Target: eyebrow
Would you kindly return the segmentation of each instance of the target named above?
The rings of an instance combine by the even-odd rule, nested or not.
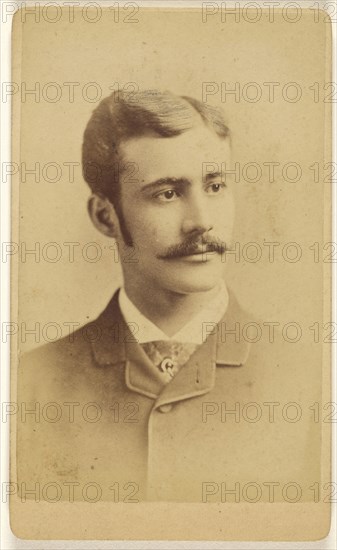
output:
[[[141,190],[142,191],[153,189],[166,185],[185,185],[190,183],[188,179],[186,178],[164,177],[165,178],[160,178],[143,186]]]
[[[221,177],[222,177],[222,172],[220,171],[214,171],[216,172],[211,172],[207,173],[204,179],[205,179],[205,183],[206,182],[214,178]]]
[[[164,177],[165,178],[160,178],[143,186],[141,189],[142,192],[160,187],[166,185],[178,186],[183,185],[189,185],[191,181],[186,178]],[[222,176],[221,172],[217,171],[218,172],[211,172],[206,174],[204,178],[206,184],[210,180]]]

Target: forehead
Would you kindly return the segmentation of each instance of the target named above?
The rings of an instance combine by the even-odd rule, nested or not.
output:
[[[229,139],[222,138],[203,124],[201,124],[177,136],[168,138],[152,136],[143,136],[129,140],[121,145],[120,149],[123,161],[136,163],[139,172],[145,180],[166,176],[188,176],[190,172],[201,171],[203,163],[209,162],[218,163],[221,169],[221,163],[229,161]]]

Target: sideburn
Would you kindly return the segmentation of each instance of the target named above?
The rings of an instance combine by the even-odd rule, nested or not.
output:
[[[116,213],[118,217],[121,233],[126,246],[130,247],[134,246],[132,238],[127,226],[122,210],[119,197],[117,197],[114,201],[113,203]]]

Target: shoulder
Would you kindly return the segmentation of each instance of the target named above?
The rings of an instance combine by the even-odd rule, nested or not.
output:
[[[92,358],[91,345],[86,338],[82,335],[87,333],[84,329],[91,327],[89,323],[75,332],[57,341],[47,343],[31,351],[25,353],[19,357],[18,364],[18,395],[28,401],[51,393],[51,388],[55,391],[57,385],[61,387],[67,385],[72,385],[75,381],[88,367],[92,366]]]
[[[69,359],[76,362],[81,362],[84,356],[90,355],[91,342],[92,340],[92,333],[95,328],[95,320],[94,322],[90,322],[64,337],[58,340],[46,343],[31,351],[24,353],[20,358],[19,363],[20,367],[24,365],[26,367],[35,365],[38,366],[42,361],[47,368],[49,361],[53,360],[54,364],[62,364]]]
[[[113,333],[111,329],[118,320],[118,313],[116,309],[116,300],[115,295],[104,311],[94,320],[84,325],[75,331],[56,341],[47,343],[29,352],[19,355],[18,366],[18,391],[27,395],[36,396],[44,392],[49,393],[52,387],[55,392],[57,388],[74,387],[79,384],[96,376],[100,366],[95,357],[95,350],[101,350],[104,346],[104,342],[111,342],[113,338]]]
[[[321,356],[322,350],[320,345],[314,342],[310,330],[295,321],[283,322],[277,318],[262,319],[244,310],[234,296],[230,293],[230,301],[228,310],[218,327],[218,357],[223,359],[222,363],[226,365],[233,365],[240,368],[233,369],[233,375],[238,379],[238,383],[245,384],[259,389],[258,393],[265,397],[281,396],[291,401],[301,398],[317,400],[321,374],[322,364]]]

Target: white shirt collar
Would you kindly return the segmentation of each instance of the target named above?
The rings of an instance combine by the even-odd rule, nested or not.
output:
[[[135,337],[140,344],[157,340],[174,341],[184,343],[202,344],[204,341],[204,329],[205,323],[218,323],[222,318],[227,310],[228,302],[228,292],[223,280],[219,285],[219,291],[215,298],[183,327],[177,333],[170,337],[141,313],[137,307],[131,302],[126,293],[124,287],[121,288],[119,294],[119,305],[125,321],[132,327],[137,327],[132,332]]]

